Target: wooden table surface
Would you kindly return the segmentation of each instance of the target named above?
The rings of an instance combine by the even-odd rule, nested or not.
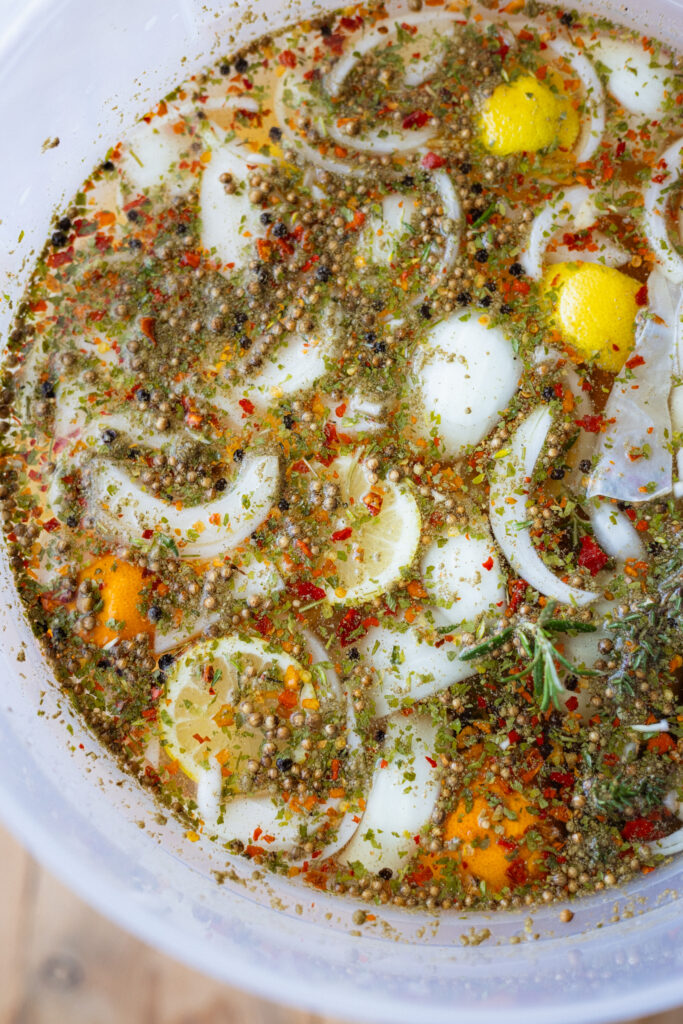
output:
[[[227,987],[187,969],[128,935],[80,901],[38,865],[10,835],[0,830],[0,1024],[339,1024],[333,1019],[285,1008]],[[683,1024],[683,1008],[648,1019],[647,1024]]]

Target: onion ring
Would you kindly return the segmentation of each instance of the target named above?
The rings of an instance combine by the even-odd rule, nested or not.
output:
[[[655,177],[663,180],[653,180],[644,193],[644,222],[647,239],[663,272],[669,280],[676,284],[683,283],[683,257],[676,252],[669,236],[666,221],[666,205],[667,197],[673,185],[683,172],[683,138],[679,138],[663,152],[659,160],[655,165]],[[664,173],[659,170],[663,164],[665,168]]]
[[[550,410],[540,407],[530,414],[517,429],[507,452],[496,459],[490,494],[490,522],[495,537],[503,553],[512,567],[533,587],[546,597],[568,604],[587,605],[597,598],[597,594],[570,586],[557,578],[541,559],[533,545],[528,527],[518,527],[527,518],[526,499],[534,468],[553,421]]]

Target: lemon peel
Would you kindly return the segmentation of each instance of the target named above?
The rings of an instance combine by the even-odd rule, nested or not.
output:
[[[614,374],[621,369],[633,348],[635,340],[635,319],[639,307],[636,297],[642,286],[639,282],[614,268],[586,262],[556,264],[547,271],[543,280],[543,290],[552,306],[554,323],[566,342],[587,359],[594,359],[600,367]]]
[[[570,148],[579,134],[579,123],[578,114],[562,91],[561,76],[548,74],[548,78],[552,83],[553,88],[531,75],[524,75],[509,83],[500,84],[485,103],[481,115],[481,135],[484,146],[495,155],[504,156],[521,152],[538,152],[556,144],[563,148]]]

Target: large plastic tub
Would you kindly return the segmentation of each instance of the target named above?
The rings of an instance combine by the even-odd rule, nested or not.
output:
[[[576,904],[573,922],[560,925],[558,907],[519,914],[432,917],[381,908],[374,923],[359,928],[352,922],[354,904],[275,880],[260,888],[251,883],[251,865],[237,860],[234,877],[218,885],[212,872],[226,863],[209,844],[189,843],[175,821],[158,824],[157,811],[147,794],[132,785],[60,702],[47,666],[25,624],[4,558],[0,570],[0,815],[32,852],[85,899],[143,939],[195,967],[271,999],[292,1002],[335,1015],[410,1024],[416,1020],[467,1024],[571,1021],[575,1024],[639,1016],[683,1001],[683,860],[625,888]],[[0,170],[0,222],[1,326],[11,318],[8,297],[17,297],[29,270],[31,249],[45,238],[52,209],[67,200],[105,148],[178,77],[210,56],[216,45],[222,51],[333,2],[257,0],[249,5],[219,0],[0,0],[0,102],[5,143]],[[683,46],[683,0],[642,0],[625,10],[610,0],[596,0],[594,6]],[[463,944],[461,937],[472,930],[491,930],[482,944]],[[43,141],[58,136],[60,145],[43,150]]]

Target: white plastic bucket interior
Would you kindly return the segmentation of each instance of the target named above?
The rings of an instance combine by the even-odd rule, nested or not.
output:
[[[673,863],[628,888],[575,903],[572,924],[560,924],[557,906],[527,913],[432,917],[375,907],[376,921],[360,928],[352,923],[354,904],[271,878],[263,889],[227,879],[219,887],[211,871],[225,867],[225,858],[204,842],[190,843],[174,820],[159,826],[153,801],[123,775],[59,700],[48,669],[24,621],[4,556],[0,571],[0,752],[0,816],[37,857],[90,903],[142,938],[193,966],[264,996],[341,1016],[399,1022],[509,1022],[589,1022],[634,1017],[683,1001],[683,907],[677,896],[683,877],[683,863]],[[0,99],[5,142],[0,174],[2,205],[0,212],[0,322],[3,332],[30,268],[32,250],[45,239],[52,212],[70,197],[109,144],[179,78],[202,61],[293,20],[335,5],[302,0],[283,5],[272,0],[255,0],[250,6],[219,0],[0,0]],[[574,0],[575,6],[592,6],[683,47],[683,0],[641,0],[627,8],[609,0],[584,5]],[[472,929],[490,928],[490,938],[478,946],[463,946],[460,937]],[[236,874],[250,880],[251,865],[237,859]],[[43,150],[44,141],[56,137],[60,145]]]

